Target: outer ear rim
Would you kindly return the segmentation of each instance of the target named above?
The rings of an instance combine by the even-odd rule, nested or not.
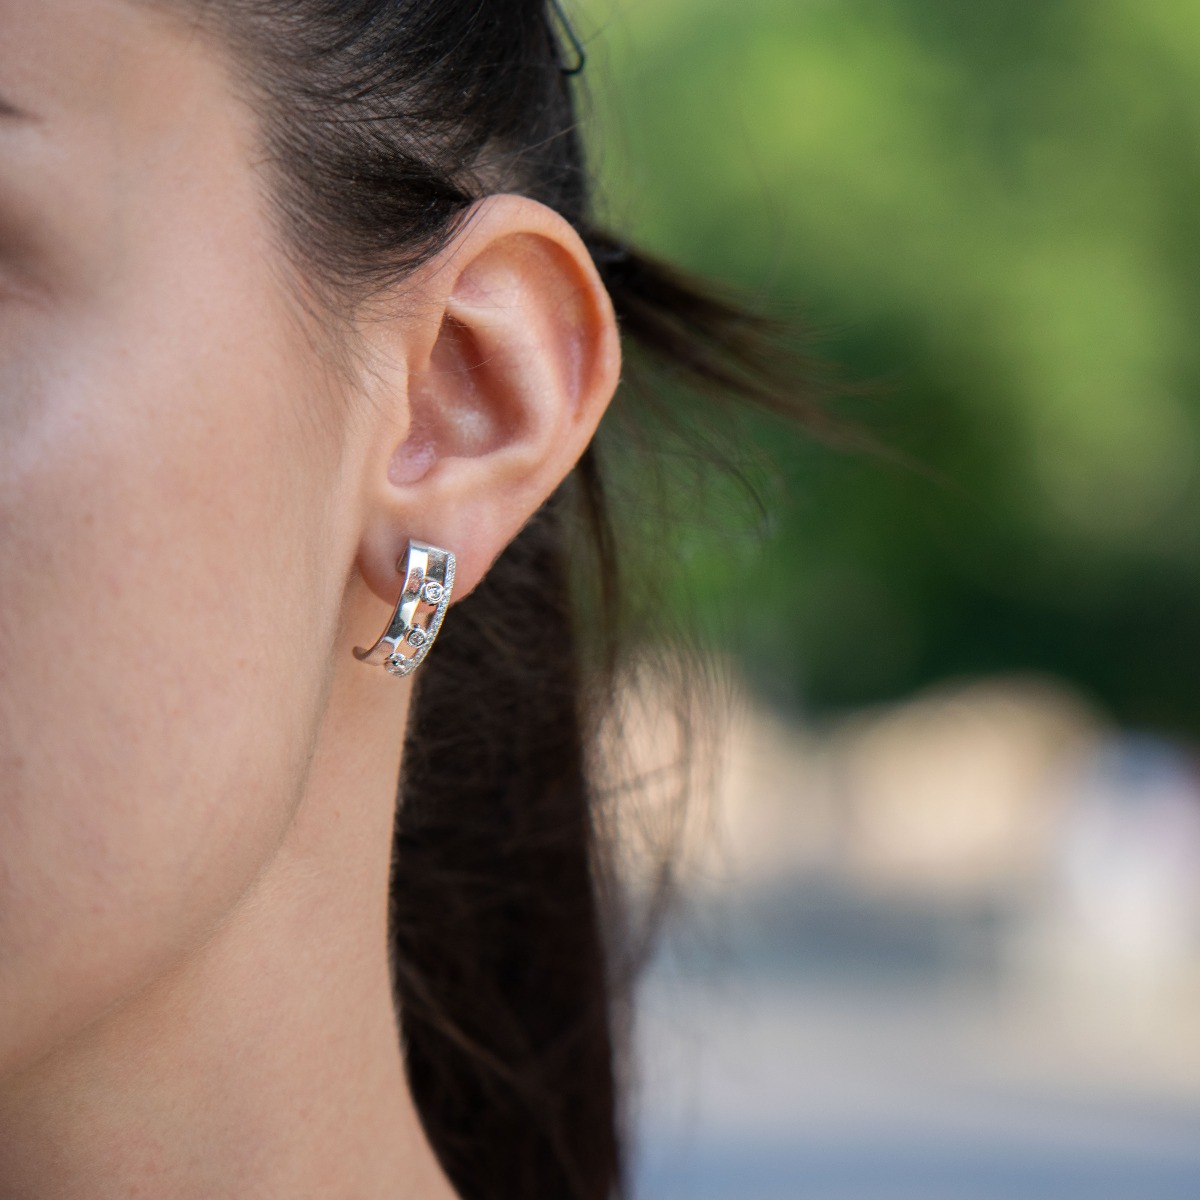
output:
[[[619,381],[622,356],[620,335],[613,303],[590,251],[578,230],[561,214],[542,202],[519,193],[500,191],[475,200],[462,219],[447,248],[417,272],[429,281],[445,270],[453,276],[450,287],[442,286],[447,299],[464,267],[455,265],[466,247],[481,237],[491,241],[487,228],[498,220],[497,208],[504,212],[516,207],[524,218],[497,236],[526,234],[544,239],[558,246],[579,271],[587,293],[600,312],[606,334],[603,353],[595,356],[611,374],[610,397]],[[439,325],[447,304],[435,302],[431,307],[437,309]]]

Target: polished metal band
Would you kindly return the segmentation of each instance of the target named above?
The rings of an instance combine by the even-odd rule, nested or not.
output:
[[[437,634],[448,606],[454,581],[455,557],[451,551],[410,540],[406,555],[397,562],[397,570],[404,576],[404,584],[392,618],[386,630],[370,649],[354,647],[354,656],[365,662],[382,666],[391,674],[402,677],[414,670],[424,658]]]

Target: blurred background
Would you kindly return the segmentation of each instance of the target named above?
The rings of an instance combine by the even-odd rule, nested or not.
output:
[[[764,418],[739,430],[736,464],[761,485],[765,514],[735,486],[687,484],[672,604],[700,619],[739,690],[714,804],[683,841],[679,905],[642,989],[637,1174],[640,1197],[980,1200],[1020,1197],[1159,1200],[1200,1196],[1200,722],[1200,104],[1200,6],[1185,0],[580,0],[569,9],[587,46],[592,142],[608,223],[681,265],[737,284],[766,309],[803,312],[823,355],[872,389],[853,414],[917,466],[832,450]],[[650,676],[635,720],[645,756],[663,754]]]

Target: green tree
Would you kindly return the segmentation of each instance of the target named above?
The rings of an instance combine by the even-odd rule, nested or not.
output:
[[[698,521],[685,537],[707,604],[742,614],[734,648],[764,685],[820,709],[893,697],[945,676],[1013,668],[1044,670],[1072,679],[1126,720],[1200,732],[1200,704],[1191,666],[1200,660],[1200,341],[1193,326],[1200,315],[1200,7],[1181,0],[820,0],[589,0],[579,18],[591,55],[586,75],[601,136],[594,149],[612,222],[649,247],[702,272],[738,282],[769,306],[802,303],[827,334],[823,353],[888,393],[873,409],[877,436],[928,466],[930,475],[816,446],[763,423],[743,434],[777,465],[782,501],[766,536],[769,572],[748,592],[740,573],[715,570],[745,528]]]

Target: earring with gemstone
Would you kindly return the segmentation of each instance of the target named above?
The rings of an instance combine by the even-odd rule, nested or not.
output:
[[[387,628],[370,649],[355,646],[354,655],[362,661],[382,666],[392,675],[402,677],[414,670],[426,656],[439,629],[449,602],[454,580],[455,556],[451,551],[409,540],[406,555],[397,562],[397,571],[403,575],[404,583],[395,611]]]

